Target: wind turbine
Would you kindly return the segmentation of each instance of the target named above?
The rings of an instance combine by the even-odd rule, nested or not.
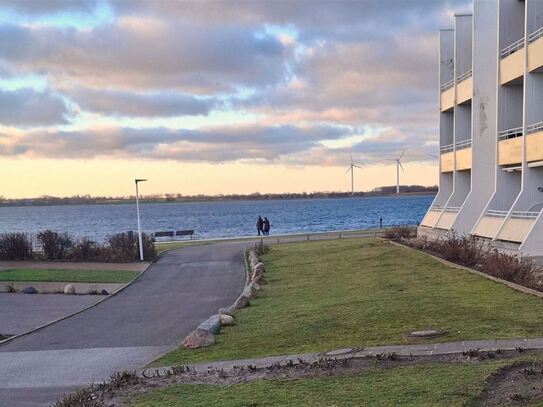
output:
[[[351,154],[349,154],[350,158],[350,164],[348,168],[345,173],[349,173],[347,172],[351,171],[351,192],[353,196],[354,194],[354,168],[361,168],[361,167],[355,164],[354,165],[353,159]]]
[[[398,158],[390,159],[388,159],[396,162],[396,170],[397,180],[396,193],[399,194],[400,190],[400,173],[399,171],[401,167],[403,173],[404,172],[405,172],[403,167],[401,163],[401,160],[405,152],[405,149],[404,149]]]

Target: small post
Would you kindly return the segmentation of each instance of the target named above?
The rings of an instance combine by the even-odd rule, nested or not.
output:
[[[138,237],[139,247],[140,261],[144,260],[143,250],[142,237],[141,224],[140,217],[139,200],[139,196],[138,183],[140,182],[144,182],[147,180],[145,179],[135,179],[136,195],[136,203],[137,215]]]
[[[307,234],[307,241],[309,241],[309,234]]]
[[[339,233],[339,237],[337,238],[341,239],[342,237],[342,235],[340,231]]]
[[[384,228],[383,227],[383,219],[384,218],[380,217],[380,229]]]
[[[278,236],[277,240],[277,244],[279,244],[280,243],[279,238]]]

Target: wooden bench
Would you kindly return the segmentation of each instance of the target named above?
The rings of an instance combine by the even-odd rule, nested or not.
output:
[[[191,240],[193,239],[194,231],[195,230],[179,230],[175,232],[175,236],[189,236]]]
[[[157,238],[168,238],[173,240],[177,237],[189,236],[191,240],[193,239],[194,231],[195,230],[179,230],[177,231],[159,231],[154,233],[154,237]]]

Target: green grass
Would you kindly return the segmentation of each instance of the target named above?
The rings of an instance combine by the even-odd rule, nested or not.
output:
[[[437,338],[433,342],[442,342],[473,339],[543,337],[543,299],[516,291],[503,285],[465,271],[449,267],[417,251],[394,246],[384,241],[372,239],[347,239],[330,241],[300,243],[271,246],[270,252],[263,257],[267,270],[266,278],[269,282],[250,307],[237,313],[237,326],[224,328],[211,348],[188,350],[179,347],[161,358],[153,365],[164,365],[247,358],[274,355],[324,351],[343,347],[409,343],[402,334],[409,331],[426,328],[444,329],[450,331],[448,336]]]
[[[373,368],[361,373],[352,375],[321,378],[262,380],[229,386],[221,385],[174,385],[146,393],[134,399],[130,405],[137,407],[149,406],[162,407],[187,406],[220,406],[224,407],[259,406],[425,406],[456,406],[471,405],[484,386],[484,382],[488,375],[511,362],[502,360],[468,364],[423,363],[418,365],[384,369]]]
[[[136,277],[140,273],[136,271],[119,271],[97,270],[47,270],[25,269],[8,269],[10,270],[0,271],[0,281],[8,281],[12,282],[21,281],[46,282],[69,282],[92,283],[127,283]]]

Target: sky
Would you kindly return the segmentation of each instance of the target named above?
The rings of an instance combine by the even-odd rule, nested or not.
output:
[[[249,1],[97,0],[0,0],[0,174],[0,195],[11,198],[84,194],[119,196],[133,194],[133,178],[149,178],[141,190],[145,194],[167,193],[196,194],[339,191],[350,190],[349,153],[361,168],[355,171],[355,189],[365,191],[397,181],[394,159],[405,149],[401,184],[436,185],[438,176],[437,162],[438,92],[438,29],[452,26],[454,12],[470,11],[470,0]]]

